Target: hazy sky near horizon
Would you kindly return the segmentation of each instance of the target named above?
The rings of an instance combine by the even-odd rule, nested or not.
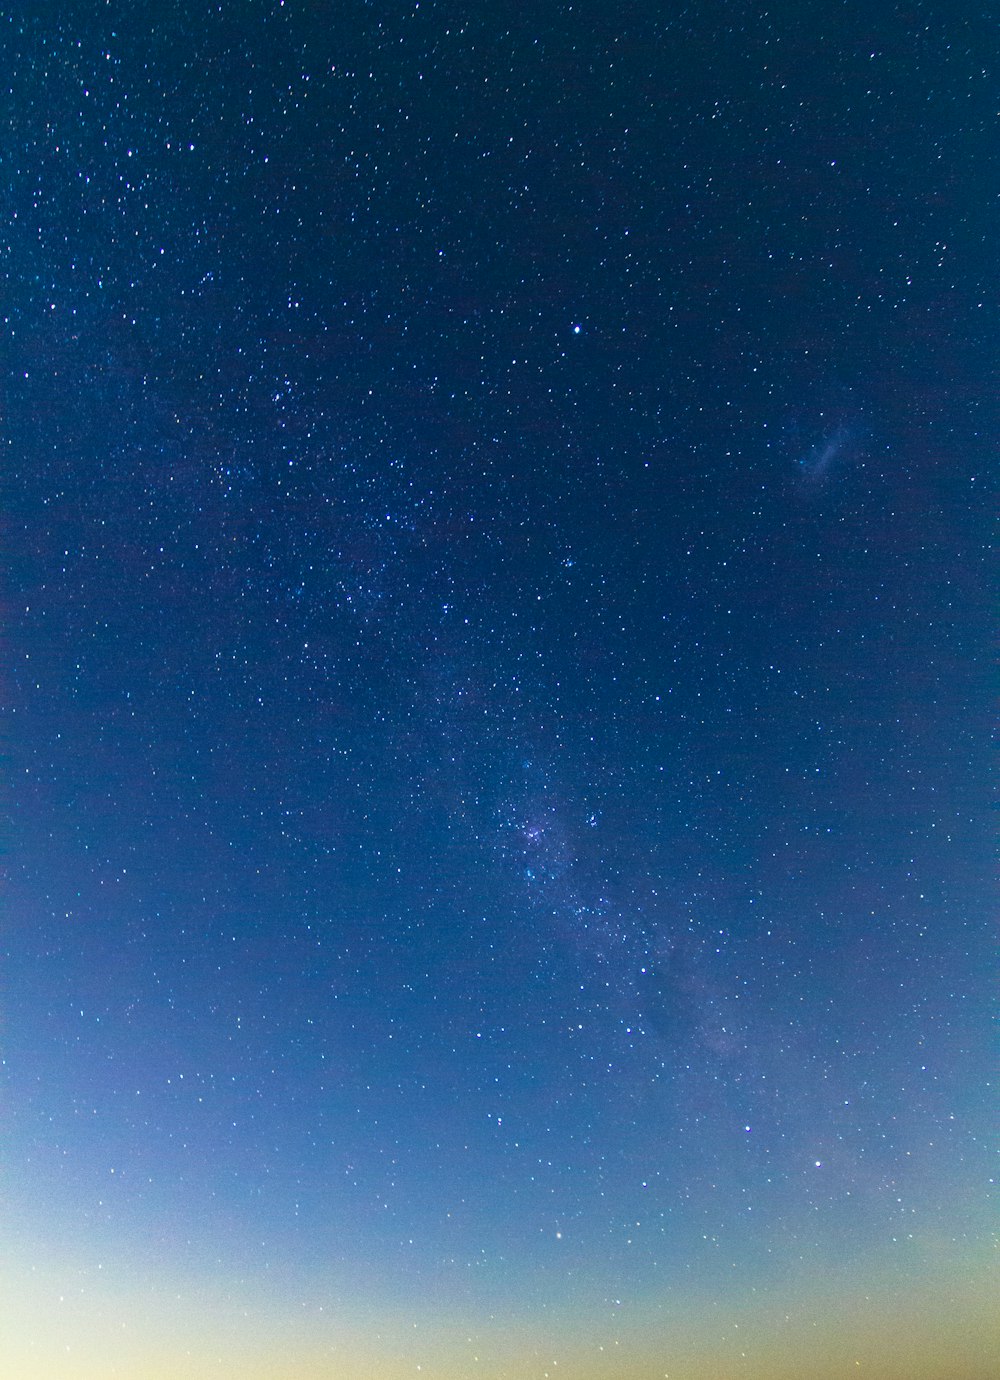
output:
[[[998,442],[994,30],[928,5],[391,4],[27,3],[1,21],[8,118],[4,303],[4,712],[10,786],[4,927],[0,1369],[20,1380],[363,1380],[791,1379],[986,1380],[998,1341],[990,1316],[992,865],[987,811],[991,665],[987,527]]]

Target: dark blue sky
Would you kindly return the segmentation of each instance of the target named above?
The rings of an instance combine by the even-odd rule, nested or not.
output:
[[[996,439],[995,31],[928,5],[374,5],[263,1],[249,4],[28,5],[2,21],[6,99],[3,366],[5,706],[10,812],[4,982],[11,1338],[4,1365],[23,1380],[132,1376],[540,1377],[554,1361],[573,1376],[985,1376],[990,863],[986,757],[990,686],[987,533]],[[863,1320],[872,1310],[907,1322],[905,1343]]]

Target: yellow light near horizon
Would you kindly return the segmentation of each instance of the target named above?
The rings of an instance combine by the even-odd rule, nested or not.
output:
[[[907,1285],[897,1277],[837,1292],[817,1280],[797,1290],[766,1290],[738,1300],[689,1299],[679,1308],[632,1306],[611,1322],[606,1318],[477,1318],[458,1308],[454,1316],[419,1320],[385,1313],[340,1318],[261,1293],[259,1308],[249,1304],[247,1293],[229,1296],[212,1289],[135,1286],[109,1270],[107,1282],[60,1275],[50,1267],[5,1272],[0,1318],[0,1374],[20,1380],[560,1380],[831,1380],[942,1380],[990,1380],[1000,1338],[994,1316],[995,1283],[986,1272]]]

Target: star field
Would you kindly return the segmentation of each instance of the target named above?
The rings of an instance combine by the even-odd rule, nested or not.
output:
[[[18,1380],[311,1380],[784,1377],[985,1380],[998,1342],[990,1308],[992,858],[986,812],[991,679],[987,516],[998,433],[994,33],[985,22],[925,5],[469,6],[288,1],[21,5],[0,21],[7,100],[3,185],[4,728],[7,771],[1,1369]]]

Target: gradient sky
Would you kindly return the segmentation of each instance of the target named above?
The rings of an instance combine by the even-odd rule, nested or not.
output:
[[[370,4],[305,0],[36,3],[0,19],[5,92],[3,359],[4,709],[9,811],[4,937],[0,1371],[14,1380],[661,1380],[986,1380],[995,1357],[990,1059],[992,862],[986,811],[990,683],[987,530],[1000,419],[997,385],[996,30],[929,4]]]

